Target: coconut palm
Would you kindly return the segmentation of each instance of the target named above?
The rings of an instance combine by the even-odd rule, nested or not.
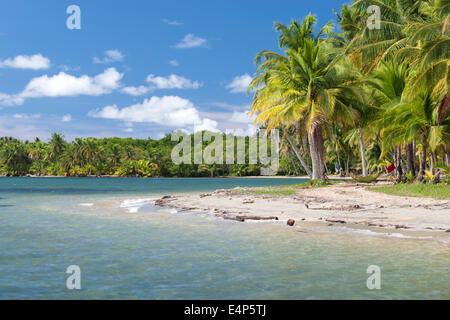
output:
[[[450,117],[447,116],[446,119],[442,120],[439,126],[437,122],[438,118],[438,105],[437,101],[433,100],[431,90],[427,90],[419,95],[412,101],[408,103],[401,103],[392,111],[395,113],[396,123],[404,128],[405,140],[410,140],[417,136],[421,137],[421,142],[422,152],[418,177],[419,180],[424,176],[428,157],[429,149],[434,152],[439,144],[442,144],[442,135],[450,133]]]
[[[39,177],[43,172],[43,162],[45,155],[46,149],[46,145],[43,143],[38,139],[37,138],[35,143],[28,144],[28,155],[31,160],[36,163],[36,172]]]
[[[27,152],[24,145],[18,141],[13,141],[5,144],[2,149],[1,156],[6,167],[8,174],[15,175],[20,175],[27,171],[29,166],[30,160]]]
[[[62,154],[64,150],[66,143],[64,140],[64,136],[58,133],[53,133],[49,144],[50,147],[49,152],[49,157],[53,162],[55,166],[56,167],[58,159]]]
[[[331,24],[327,24],[316,36],[312,38],[313,19],[309,15],[303,24],[293,23],[289,28],[277,25],[277,29],[281,30],[280,45],[286,48],[285,55],[264,51],[257,55],[256,62],[260,65],[257,71],[258,75],[250,85],[250,90],[261,88],[256,91],[251,112],[259,114],[255,122],[266,124],[269,129],[281,126],[289,126],[306,121],[306,127],[312,164],[312,179],[325,179],[324,131],[329,115],[334,113],[348,116],[351,112],[346,106],[346,98],[355,94],[355,89],[348,85],[357,78],[355,74],[344,67],[344,63],[340,64],[335,60],[338,55],[338,50],[321,37],[330,33]],[[294,43],[292,39],[298,39]]]
[[[92,138],[88,138],[84,140],[84,144],[83,148],[84,152],[83,153],[87,159],[88,160],[89,168],[89,175],[93,174],[92,173],[92,165],[98,157],[99,156],[98,147],[95,140]]]

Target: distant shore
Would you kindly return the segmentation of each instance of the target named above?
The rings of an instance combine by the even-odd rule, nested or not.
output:
[[[13,178],[138,178],[142,179],[163,178],[172,178],[174,179],[179,178],[202,179],[220,178],[241,179],[249,178],[262,179],[268,179],[272,178],[281,179],[301,179],[310,180],[310,176],[217,176],[209,177],[211,176],[199,177],[193,177],[171,176],[166,176],[144,177],[125,176],[109,175],[99,175],[77,176],[68,176],[46,175],[41,175],[39,176],[35,175],[13,176],[6,176],[2,175],[0,178],[6,178],[4,177]],[[351,180],[351,177],[345,177],[329,176],[328,179],[333,180]]]
[[[230,190],[217,190],[212,193],[176,195],[157,200],[156,204],[160,206],[174,208],[178,210],[201,211],[220,218],[239,221],[243,222],[247,220],[282,220],[286,222],[290,219],[294,220],[296,226],[300,226],[304,223],[313,222],[320,222],[332,225],[358,225],[377,228],[385,228],[399,230],[446,232],[450,236],[450,201],[425,198],[397,196],[380,193],[367,190],[365,185],[352,182],[343,182],[320,188],[297,188],[294,194],[285,195],[275,187],[237,188]]]

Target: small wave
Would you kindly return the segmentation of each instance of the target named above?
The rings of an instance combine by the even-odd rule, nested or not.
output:
[[[365,229],[357,229],[345,227],[335,227],[332,229],[337,229],[345,232],[352,233],[362,234],[367,235],[376,236],[393,237],[397,238],[414,239],[432,239],[432,237],[430,236],[409,236],[399,233],[390,233],[376,232],[371,230]]]
[[[90,207],[94,205],[94,203],[80,203],[79,206],[81,206]]]
[[[119,206],[120,208],[124,208],[125,209],[130,213],[136,213],[138,212],[140,208],[144,207],[144,206],[153,204],[156,199],[152,198],[144,198],[142,199],[129,199],[122,201],[122,202]]]

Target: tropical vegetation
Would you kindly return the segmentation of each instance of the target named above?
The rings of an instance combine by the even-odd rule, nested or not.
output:
[[[40,176],[57,176],[76,177],[99,176],[140,177],[154,177],[158,176],[177,177],[244,176],[251,176],[260,175],[261,164],[182,164],[175,164],[172,160],[172,151],[178,142],[172,140],[170,134],[159,140],[150,139],[114,138],[97,139],[93,138],[76,138],[70,142],[66,141],[63,135],[55,132],[47,143],[37,138],[34,142],[23,141],[10,137],[0,137],[0,175],[7,176],[23,176],[27,175]],[[295,166],[292,155],[287,154],[282,157],[280,167],[280,175],[301,174]],[[203,141],[202,150],[206,148],[211,142]],[[248,160],[248,150],[249,138],[245,140],[247,152],[246,157]],[[224,144],[224,157],[226,157],[226,144]],[[191,139],[193,142],[193,135],[189,135]]]
[[[255,93],[251,113],[257,115],[256,122],[269,128],[277,128],[283,131],[284,142],[295,156],[305,172],[313,179],[325,180],[334,166],[348,173],[356,168],[363,177],[374,176],[392,164],[397,168],[402,168],[397,174],[406,173],[420,181],[426,180],[426,172],[436,175],[440,172],[448,172],[450,161],[449,67],[450,51],[450,0],[355,0],[349,5],[343,5],[340,12],[335,12],[337,19],[337,32],[331,22],[316,31],[316,17],[310,14],[301,22],[293,20],[290,25],[275,23],[275,28],[279,35],[279,52],[263,51],[256,56],[255,62],[258,66],[255,76],[248,90]],[[374,25],[373,5],[380,10],[379,23]]]

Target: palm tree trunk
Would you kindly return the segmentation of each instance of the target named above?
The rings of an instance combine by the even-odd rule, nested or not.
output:
[[[311,179],[312,177],[312,173],[309,167],[306,163],[304,159],[297,148],[296,147],[291,138],[289,134],[290,133],[285,132],[286,134],[286,138],[288,141],[290,145],[300,162],[305,171],[308,175]]]
[[[359,132],[360,148],[361,154],[362,170],[362,174],[363,176],[367,176],[366,158],[365,154],[363,137],[362,132],[362,127],[360,122],[359,124]]]
[[[425,133],[422,133],[422,154],[420,163],[420,167],[419,171],[418,180],[422,180],[423,177],[425,173],[427,156],[427,138]]]
[[[402,147],[399,146],[395,147],[394,151],[395,167],[398,168],[401,166],[401,148]],[[399,177],[399,172],[397,169],[395,176]]]
[[[310,155],[312,162],[312,180],[325,180],[324,160],[323,151],[324,151],[323,140],[321,129],[320,125],[316,125],[316,126],[312,128],[309,134]]]
[[[444,151],[443,149],[445,162],[446,165],[450,165],[450,155],[449,150],[447,144],[444,144],[443,147]]]
[[[407,158],[407,172],[411,172],[413,177],[414,175],[415,177],[415,154],[413,151],[413,145],[414,144],[410,143],[405,146],[405,151]]]

